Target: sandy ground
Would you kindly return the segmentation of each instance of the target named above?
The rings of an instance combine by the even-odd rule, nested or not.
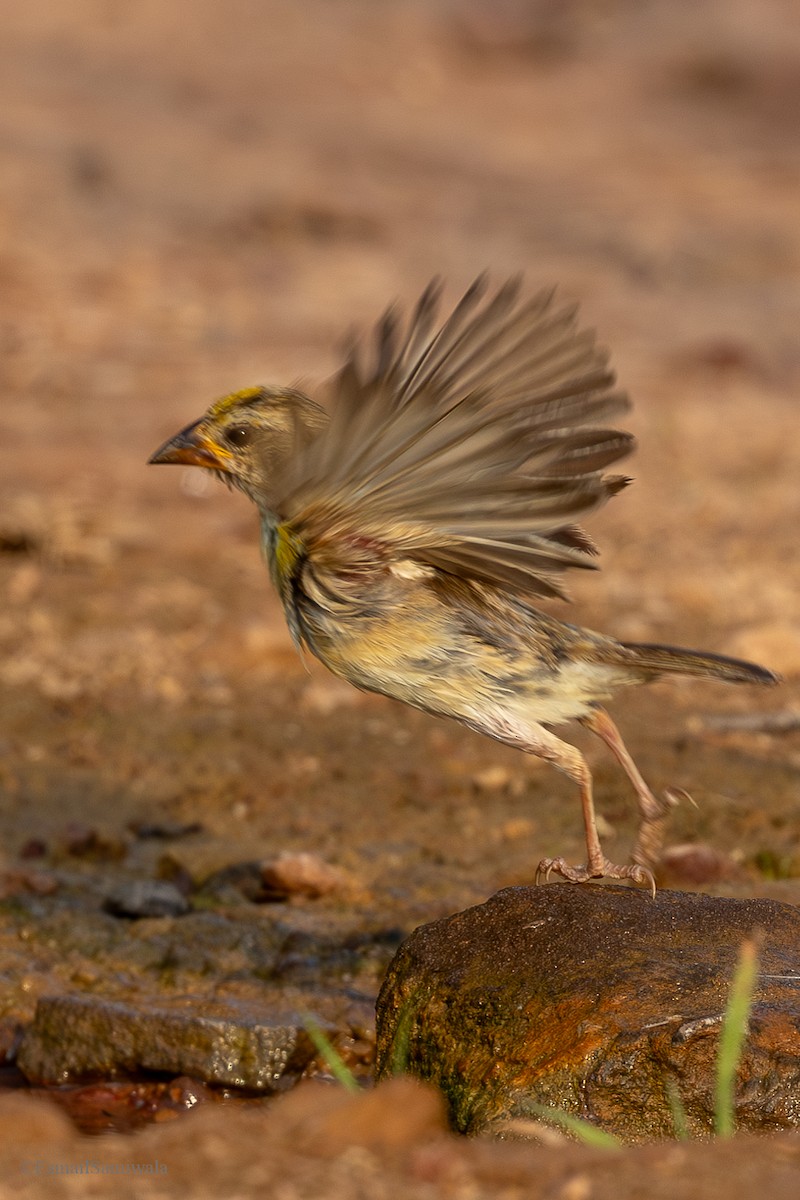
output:
[[[295,657],[259,557],[254,512],[198,472],[145,468],[149,453],[218,394],[252,383],[323,379],[335,365],[340,338],[398,297],[410,303],[433,273],[445,275],[452,297],[487,266],[498,279],[522,269],[532,286],[556,281],[613,349],[620,380],[634,397],[635,485],[591,522],[604,551],[602,573],[576,579],[570,618],[629,640],[671,641],[756,658],[787,677],[773,692],[676,682],[620,699],[614,711],[643,772],[654,787],[683,786],[697,801],[675,811],[671,842],[711,842],[722,858],[720,889],[797,901],[800,896],[800,732],[709,733],[705,716],[792,711],[800,678],[798,422],[800,283],[800,27],[792,0],[633,4],[331,0],[174,4],[35,0],[0,15],[0,645],[0,833],[10,869],[31,841],[51,846],[75,823],[119,838],[132,820],[200,821],[209,865],[305,849],[347,870],[361,887],[363,911],[406,929],[525,880],[543,854],[581,855],[579,812],[571,785],[540,764],[455,727],[351,690]],[[575,735],[595,769],[608,852],[624,856],[634,828],[628,787],[602,749]],[[4,1007],[23,1016],[58,971],[54,953]]]

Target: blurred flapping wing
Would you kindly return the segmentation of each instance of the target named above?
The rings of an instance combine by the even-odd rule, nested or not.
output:
[[[520,595],[565,596],[558,577],[568,567],[593,567],[594,544],[574,522],[629,482],[624,477],[602,475],[603,469],[632,450],[633,437],[600,424],[628,408],[627,397],[613,388],[615,377],[592,332],[577,329],[575,308],[555,305],[551,290],[522,300],[520,278],[513,278],[487,299],[487,280],[480,277],[437,331],[435,327],[441,287],[435,280],[422,295],[404,333],[396,312],[390,309],[376,328],[372,362],[363,366],[358,346],[353,344],[335,381],[331,420],[326,430],[287,467],[278,516],[300,541],[316,571],[347,576],[382,562],[406,561],[486,583]]]

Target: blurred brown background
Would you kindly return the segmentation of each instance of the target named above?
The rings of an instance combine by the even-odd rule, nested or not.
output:
[[[313,849],[347,867],[387,902],[448,909],[529,874],[543,853],[579,853],[580,832],[572,785],[505,748],[344,687],[296,660],[258,555],[255,517],[244,501],[196,473],[145,468],[148,453],[218,394],[256,382],[322,379],[335,365],[339,339],[398,297],[410,303],[434,272],[446,276],[453,298],[479,271],[524,272],[532,287],[556,281],[613,348],[620,379],[635,397],[636,485],[591,523],[604,551],[602,574],[576,580],[575,618],[623,637],[677,642],[756,657],[789,677],[781,694],[665,683],[618,705],[620,724],[652,785],[682,784],[702,803],[677,815],[675,837],[706,838],[749,868],[767,850],[790,876],[797,858],[798,735],[697,739],[697,714],[789,708],[800,663],[798,520],[800,339],[800,22],[794,0],[708,0],[693,3],[584,0],[339,0],[196,2],[36,1],[3,7],[0,43],[0,539],[3,831],[8,853],[75,820],[123,828],[130,816],[166,813],[203,820],[219,856],[270,846]],[[623,853],[631,830],[627,785],[593,747],[610,854]]]

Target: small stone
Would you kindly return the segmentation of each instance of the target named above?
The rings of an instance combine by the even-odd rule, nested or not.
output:
[[[195,889],[192,875],[185,866],[171,854],[167,853],[160,856],[156,865],[156,877],[159,881],[169,883],[179,891],[185,897],[190,896]]]
[[[20,858],[27,859],[40,858],[46,856],[48,849],[47,844],[42,838],[30,838],[21,847],[19,853]]]
[[[281,854],[275,861],[262,865],[262,878],[267,891],[275,898],[296,895],[316,898],[333,893],[352,890],[353,882],[346,872],[326,862],[318,856],[306,852],[294,853]]]
[[[702,843],[685,843],[668,847],[663,851],[659,865],[659,879],[667,880],[671,883],[704,884],[734,878],[742,872],[730,857],[713,846]]]
[[[40,998],[32,1024],[25,1031],[17,1058],[18,1066],[32,1083],[64,1083],[90,1077],[112,1078],[119,1074],[145,1070],[198,1079],[204,1082],[263,1091],[276,1090],[285,1079],[296,1078],[317,1052],[298,1018],[267,1014],[243,1003],[210,1001],[204,997],[182,997],[170,1004],[162,998],[152,1003],[127,1004],[85,994]]]
[[[0,898],[7,898],[24,893],[42,896],[53,895],[59,888],[59,880],[49,872],[26,869],[5,871],[0,878]]]
[[[64,851],[70,856],[97,861],[119,861],[125,857],[127,850],[124,842],[118,837],[106,835],[91,827],[76,822],[68,824],[63,830],[60,841]]]
[[[203,880],[198,889],[199,896],[211,898],[219,904],[237,905],[244,900],[254,903],[261,903],[274,897],[264,885],[262,864],[254,860],[232,863],[214,871]]]
[[[159,821],[130,821],[127,828],[139,839],[170,840],[180,839],[195,834],[203,832],[203,825],[198,821],[184,822],[163,820]]]
[[[136,919],[185,915],[192,908],[185,896],[174,883],[160,880],[131,880],[119,884],[107,896],[103,905],[104,910],[114,916]]]

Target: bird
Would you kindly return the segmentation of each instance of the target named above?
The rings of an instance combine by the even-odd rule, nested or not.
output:
[[[484,272],[442,319],[443,282],[430,282],[406,321],[394,304],[384,313],[366,347],[351,334],[324,405],[295,387],[254,386],[225,395],[157,450],[148,461],[203,467],[250,498],[259,512],[262,548],[295,645],[355,686],[441,716],[547,761],[578,785],[586,845],[586,863],[574,864],[560,856],[541,859],[535,877],[581,883],[609,877],[655,888],[655,872],[667,814],[676,794],[655,795],[644,781],[604,703],[619,689],[673,674],[754,684],[775,684],[779,677],[764,667],[722,655],[659,644],[626,642],[562,620],[541,607],[542,602],[569,599],[562,577],[568,569],[596,569],[598,549],[578,521],[626,487],[631,478],[605,470],[633,451],[634,437],[608,424],[631,407],[593,331],[579,326],[576,305],[561,303],[552,287],[526,295],[521,274],[493,288]],[[574,720],[603,739],[630,781],[638,802],[639,826],[629,863],[607,859],[598,834],[591,773],[583,754],[553,729]]]

